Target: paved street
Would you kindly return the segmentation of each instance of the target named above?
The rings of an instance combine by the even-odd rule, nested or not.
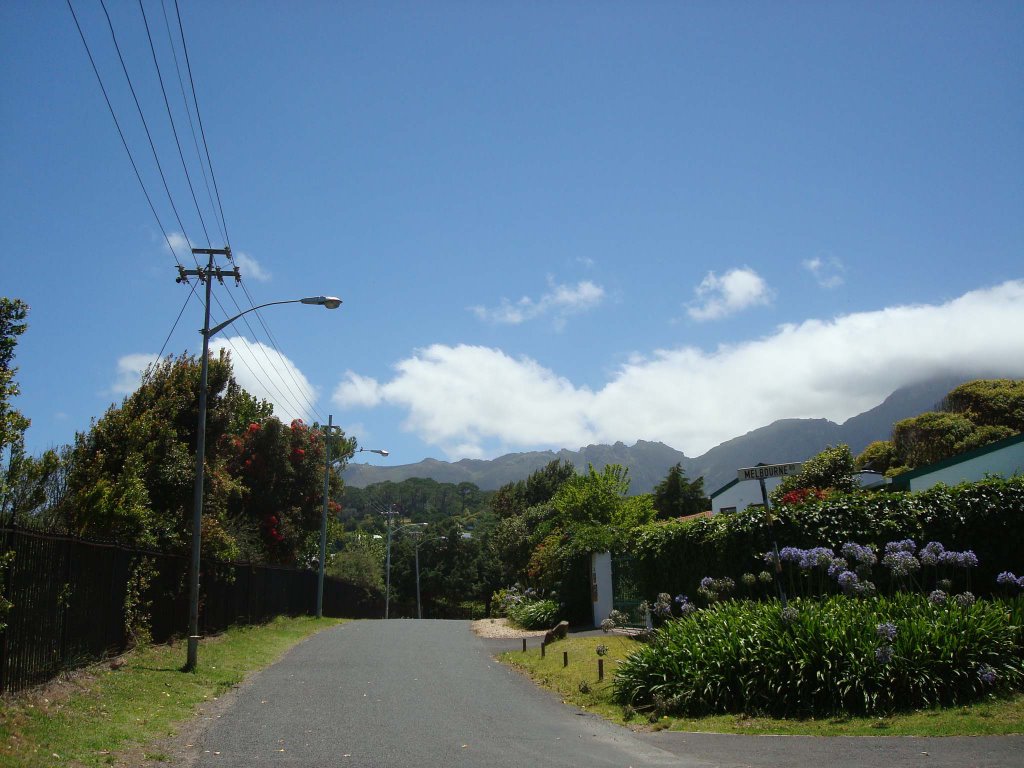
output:
[[[558,699],[492,659],[497,649],[521,647],[520,641],[483,641],[470,633],[467,622],[395,620],[354,622],[319,634],[289,652],[284,659],[255,677],[235,694],[233,704],[215,721],[198,742],[198,766],[239,767],[252,765],[389,767],[412,766],[485,766],[489,768],[673,766],[794,766],[817,768],[826,763],[842,766],[957,766],[1020,766],[1024,737],[973,739],[824,739],[789,737],[749,737],[667,733],[637,734],[561,704]]]

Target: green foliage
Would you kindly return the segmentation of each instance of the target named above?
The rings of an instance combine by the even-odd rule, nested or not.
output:
[[[637,576],[646,594],[661,592],[694,594],[702,576],[728,576],[739,582],[746,571],[756,573],[765,567],[759,556],[770,549],[774,537],[780,546],[837,548],[850,541],[883,548],[886,542],[910,538],[920,545],[932,541],[940,541],[953,550],[973,550],[981,563],[972,576],[975,591],[992,591],[995,577],[1003,568],[1019,572],[1024,569],[1024,477],[989,480],[952,487],[938,486],[919,493],[895,492],[885,493],[855,492],[793,506],[782,505],[773,509],[773,526],[762,507],[749,508],[738,513],[684,522],[654,523],[638,527],[630,537],[627,548],[633,556]]]
[[[705,495],[702,476],[691,482],[687,478],[680,462],[669,470],[665,479],[655,487],[653,494],[653,505],[657,512],[657,517],[663,519],[673,518],[698,514],[711,508],[710,499]]]
[[[867,446],[862,453],[857,456],[854,465],[855,470],[868,470],[885,474],[890,468],[894,466],[897,458],[895,447],[891,440],[875,441]]]
[[[902,464],[912,467],[918,467],[937,462],[961,451],[960,446],[971,437],[977,427],[968,416],[956,413],[928,412],[917,416],[897,422],[893,427],[892,440],[896,454]]]
[[[491,507],[496,515],[501,519],[523,514],[526,509],[548,503],[563,485],[577,474],[575,468],[571,463],[558,460],[553,460],[543,468],[532,473],[526,481],[519,481],[507,484],[498,490],[491,500]]]
[[[954,389],[944,398],[940,411],[924,413],[894,424],[891,441],[872,442],[857,459],[857,468],[867,467],[893,475],[939,461],[1024,431],[1024,380],[973,380]]]
[[[1010,429],[1012,434],[1024,431],[1024,380],[998,379],[1000,380],[978,380],[966,383],[952,390],[946,397],[942,405],[942,410],[965,414],[978,426],[1002,426]]]
[[[791,491],[808,488],[812,489],[836,491],[842,493],[850,492],[854,486],[852,476],[854,469],[854,461],[848,445],[843,444],[833,447],[829,447],[803,463],[800,472],[796,475],[783,478],[782,482],[773,490],[770,497],[772,502],[777,504],[781,498]]]
[[[510,604],[507,613],[509,620],[514,624],[524,629],[533,630],[553,627],[558,622],[559,604],[553,600],[536,600]]]
[[[28,312],[28,305],[21,300],[0,297],[0,458],[5,450],[20,438],[29,425],[28,420],[10,406],[11,401],[19,394],[20,390],[14,379],[17,369],[12,364],[19,336],[23,334],[28,325],[24,322]]]
[[[342,548],[328,558],[327,573],[346,582],[360,587],[369,595],[383,595],[385,584],[384,564],[385,558],[385,544],[383,539],[376,539],[366,533],[356,533],[343,534]]]
[[[5,617],[13,605],[5,596],[5,584],[8,570],[15,557],[15,553],[12,549],[8,551],[0,554],[0,633],[6,628]]]
[[[132,562],[126,587],[125,602],[125,628],[131,645],[148,643],[151,639],[152,599],[146,600],[153,579],[157,574],[154,559],[145,557],[138,557]]]
[[[924,596],[902,593],[891,599],[858,600],[841,597],[794,601],[784,612],[778,602],[724,602],[667,623],[647,645],[629,656],[617,670],[614,686],[618,702],[663,713],[698,715],[718,713],[764,714],[781,717],[813,717],[884,713],[943,705],[965,704],[992,693],[1019,690],[1024,680],[1024,647],[1020,644],[1024,600],[979,602],[969,606],[931,604]],[[891,639],[884,631],[891,624]]]

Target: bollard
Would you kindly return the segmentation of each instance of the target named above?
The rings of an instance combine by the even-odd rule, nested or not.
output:
[[[604,670],[603,659],[598,658],[598,682],[603,681],[604,677]]]
[[[545,644],[542,640],[540,647],[541,653],[541,657],[544,658],[545,656]]]
[[[522,638],[522,651],[525,653],[527,649],[527,642],[526,638]]]
[[[568,665],[568,652],[564,650],[563,655],[563,667],[567,667]]]

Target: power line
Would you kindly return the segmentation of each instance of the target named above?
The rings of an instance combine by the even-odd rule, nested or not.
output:
[[[191,289],[172,327],[165,340],[157,357],[158,361],[162,359],[163,355],[172,335],[176,329],[187,306],[192,297],[194,296],[197,283],[190,283]]]
[[[98,82],[120,138],[151,211],[156,219],[158,226],[164,237],[170,251],[178,266],[182,266],[175,251],[168,234],[161,221],[150,195],[142,178],[134,158],[129,148],[123,131],[121,127],[85,36],[70,0],[66,1],[88,56],[91,65]]]
[[[153,155],[169,201],[183,235],[188,240],[187,230],[182,223],[179,213],[175,205],[152,138],[150,131],[126,66],[106,4],[104,0],[99,1],[106,17],[116,51],[145,130]]]
[[[201,136],[207,159],[220,213],[220,217],[223,227],[226,245],[230,248],[230,240],[220,194],[211,160],[195,89],[194,81],[191,68],[178,2],[174,0],[180,35],[194,103]]]
[[[214,218],[223,240],[227,244],[227,238],[219,217],[216,213],[217,208],[214,202],[209,180],[199,147],[191,110],[184,87],[181,70],[176,51],[177,47],[174,42],[166,7],[166,0],[161,0],[161,6],[169,43],[173,58],[181,95],[186,111],[194,146],[210,204],[215,213]]]
[[[180,143],[157,57],[156,52],[142,0],[139,0],[139,5],[142,15],[151,52],[172,132],[188,185],[207,243],[208,247],[212,247],[206,225],[195,192]]]

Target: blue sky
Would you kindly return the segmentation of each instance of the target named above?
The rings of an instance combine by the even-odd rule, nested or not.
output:
[[[1024,6],[1018,3],[284,3],[179,1],[195,84],[231,243],[255,303],[326,293],[345,299],[339,311],[286,305],[261,312],[279,351],[251,351],[270,342],[258,321],[225,331],[242,385],[274,401],[282,418],[333,419],[367,447],[389,448],[391,464],[640,439],[661,440],[692,456],[779,417],[826,417],[839,421],[871,407],[900,385],[948,371],[1024,376]],[[30,327],[18,345],[20,408],[33,422],[26,439],[33,452],[67,442],[134,387],[139,369],[159,352],[190,290],[179,284],[161,225],[174,244],[207,245],[177,154],[138,3],[109,0],[110,15],[183,225],[175,221],[97,0],[73,4],[162,225],[148,209],[65,2],[0,3],[0,121],[3,293],[31,304]],[[213,247],[223,246],[198,168],[160,2],[144,0],[158,59]],[[202,303],[192,298],[165,351],[199,350]],[[216,287],[226,310],[250,306],[241,290]]]

